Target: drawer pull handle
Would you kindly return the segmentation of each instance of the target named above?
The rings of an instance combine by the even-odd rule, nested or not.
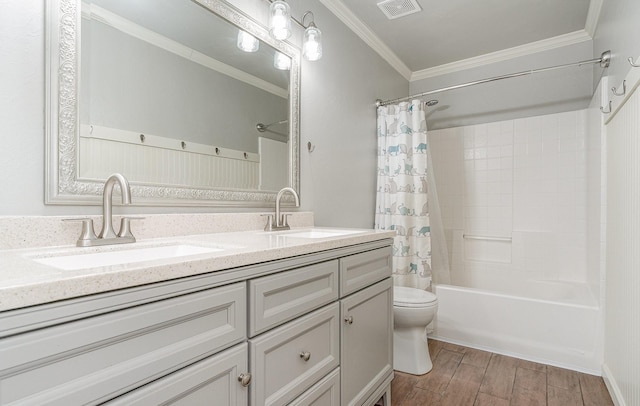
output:
[[[247,387],[251,382],[252,376],[250,373],[246,373],[246,374],[243,373],[238,376],[238,380],[241,384],[243,387]]]
[[[344,321],[346,321],[344,322],[350,325],[353,324],[353,316],[347,316],[349,317],[345,317]]]
[[[305,361],[305,362],[309,360],[311,356],[310,352],[306,351],[304,351],[299,354],[301,359]]]

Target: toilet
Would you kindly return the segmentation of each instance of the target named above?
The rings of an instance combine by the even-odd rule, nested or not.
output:
[[[437,309],[437,298],[435,294],[420,289],[405,287],[394,286],[394,303],[393,307],[394,319],[394,336],[393,353],[394,357],[393,366],[395,370],[415,375],[421,375],[429,372],[432,368],[427,342],[426,327],[434,319]]]

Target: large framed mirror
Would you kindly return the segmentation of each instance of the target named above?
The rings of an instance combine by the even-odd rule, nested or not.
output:
[[[137,205],[263,207],[273,204],[276,192],[286,186],[299,190],[299,123],[300,51],[290,43],[272,39],[264,27],[222,0],[47,0],[47,99],[46,204],[99,204],[104,180],[112,173],[120,172],[131,182],[133,203]]]

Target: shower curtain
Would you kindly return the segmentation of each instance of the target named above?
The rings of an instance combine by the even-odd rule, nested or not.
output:
[[[377,190],[375,224],[375,229],[393,230],[397,232],[393,245],[393,273],[395,285],[413,287],[421,289],[430,289],[432,281],[436,283],[450,283],[449,269],[445,243],[427,139],[426,119],[423,104],[419,99],[394,105],[378,107],[377,116],[378,147]],[[432,248],[436,254],[432,259]]]

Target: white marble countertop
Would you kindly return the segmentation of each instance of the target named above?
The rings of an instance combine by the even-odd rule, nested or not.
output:
[[[137,243],[84,248],[68,246],[0,250],[0,311],[14,309],[92,294],[201,274],[307,254],[389,238],[395,236],[395,231],[352,229],[355,233],[324,238],[300,238],[286,235],[306,230],[311,228],[294,228],[290,231],[277,232],[251,231],[229,232],[139,240]],[[219,251],[182,257],[72,270],[63,270],[34,261],[33,259],[74,254],[126,250],[148,247],[164,246],[182,244],[223,249]],[[323,228],[313,227],[317,231]]]

